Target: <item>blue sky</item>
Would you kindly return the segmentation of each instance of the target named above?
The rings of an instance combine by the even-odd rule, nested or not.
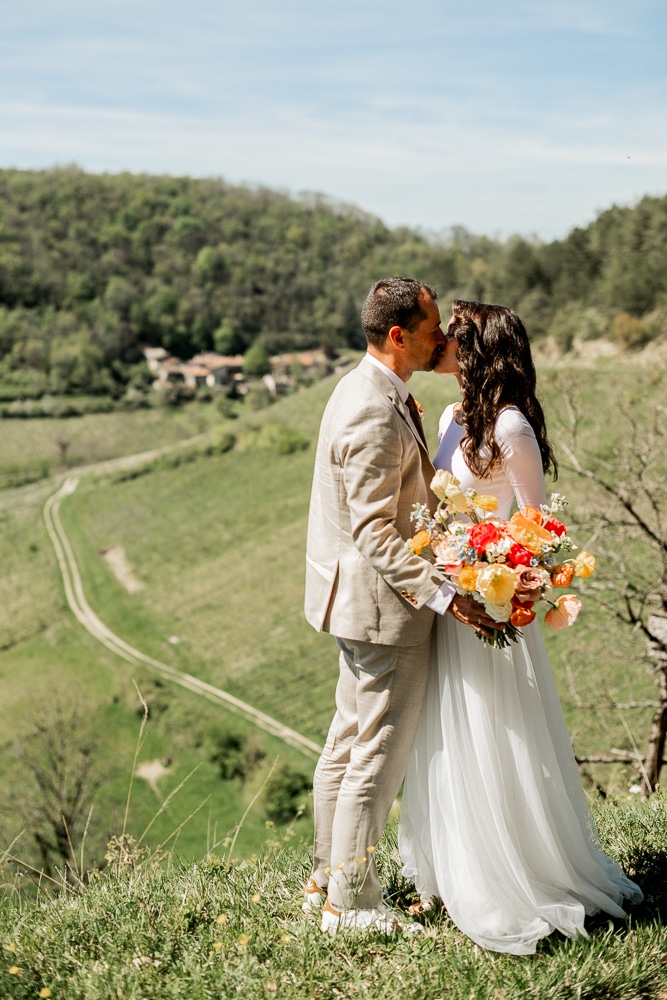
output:
[[[0,12],[0,165],[36,168],[75,162],[87,170],[189,174],[298,192],[319,191],[379,216],[390,225],[406,224],[437,232],[459,224],[477,233],[505,237],[516,232],[552,239],[588,222],[611,204],[632,204],[644,194],[667,194],[667,3],[663,0],[479,0],[473,3],[462,0],[210,0],[20,0]]]

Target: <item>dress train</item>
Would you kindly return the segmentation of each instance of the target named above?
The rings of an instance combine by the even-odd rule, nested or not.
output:
[[[538,940],[556,930],[567,936],[585,935],[584,918],[599,911],[624,918],[623,901],[641,902],[642,891],[624,875],[620,867],[602,852],[583,789],[538,623],[525,627],[522,641],[500,650],[484,646],[470,629],[447,614],[436,622],[430,673],[422,720],[406,778],[399,829],[399,847],[406,876],[414,881],[420,896],[440,895],[457,927],[483,948],[516,954],[533,954]]]

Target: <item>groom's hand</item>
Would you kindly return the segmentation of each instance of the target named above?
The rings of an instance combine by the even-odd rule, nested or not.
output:
[[[470,596],[455,594],[451,601],[447,611],[464,624],[469,626],[486,637],[491,638],[494,630],[504,630],[504,623],[497,622],[490,617],[479,603]]]

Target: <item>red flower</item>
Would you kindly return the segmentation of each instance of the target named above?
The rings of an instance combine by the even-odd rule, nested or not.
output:
[[[514,543],[511,547],[508,553],[508,560],[515,565],[530,565],[533,555],[529,550],[519,543]]]
[[[559,537],[566,533],[567,529],[565,525],[554,517],[550,517],[544,525],[547,530],[553,532]]]
[[[496,526],[490,522],[483,522],[485,523],[475,524],[472,528],[468,529],[467,528],[471,546],[480,554],[484,553],[489,545],[500,540],[501,536],[500,532]]]

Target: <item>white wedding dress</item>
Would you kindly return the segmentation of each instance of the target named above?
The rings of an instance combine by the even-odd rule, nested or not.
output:
[[[524,639],[501,651],[484,646],[472,630],[448,614],[437,619],[430,675],[420,727],[406,777],[399,828],[399,846],[405,876],[413,880],[421,897],[440,896],[456,926],[483,948],[516,954],[534,953],[538,940],[556,930],[567,936],[585,935],[584,917],[599,911],[623,918],[622,901],[641,902],[642,892],[601,849],[586,801],[538,623],[522,628]],[[517,408],[507,407],[497,418],[496,437],[503,450],[503,463],[488,479],[477,480],[469,470],[458,445],[463,433],[450,405],[441,418],[436,468],[450,469],[463,485],[499,497],[498,517],[509,518],[513,501],[537,506],[545,500],[541,456],[531,427]]]

